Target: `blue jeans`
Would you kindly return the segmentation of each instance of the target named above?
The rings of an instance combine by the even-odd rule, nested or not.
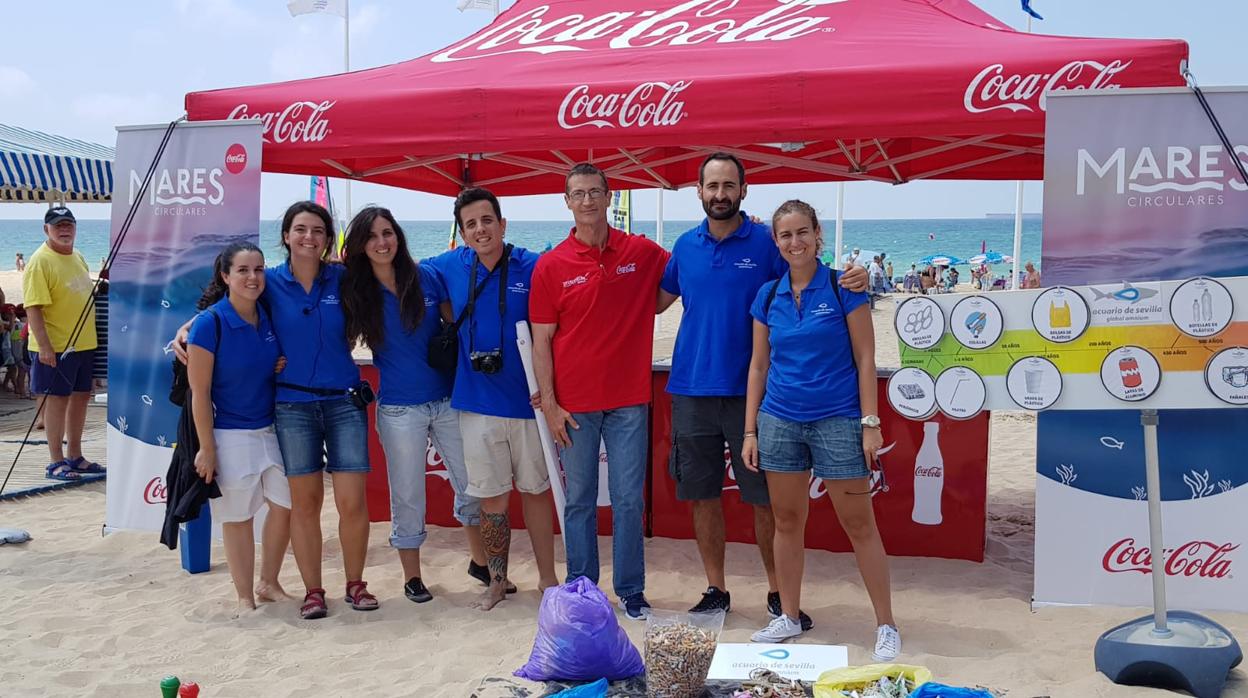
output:
[[[597,538],[597,500],[599,484],[599,458],[600,442],[605,442],[608,462],[608,485],[612,508],[613,541],[614,591],[620,597],[645,591],[645,577],[643,534],[644,489],[647,469],[647,405],[635,406],[571,415],[580,428],[568,430],[572,445],[560,449],[566,483],[565,525],[564,538],[567,557],[567,581],[584,575],[597,585],[599,578],[599,560]]]
[[[460,432],[458,411],[450,407],[450,402],[447,398],[416,405],[379,405],[377,411],[377,429],[386,458],[390,497],[392,531],[389,544],[396,549],[419,549],[426,538],[426,493],[427,445],[430,440],[444,462],[448,479],[455,493],[454,516],[464,526],[475,526],[480,524],[480,500],[464,494],[468,481]]]
[[[330,472],[369,472],[367,417],[365,410],[358,408],[345,396],[307,402],[278,402],[275,406],[275,426],[288,477],[318,473],[324,469]]]

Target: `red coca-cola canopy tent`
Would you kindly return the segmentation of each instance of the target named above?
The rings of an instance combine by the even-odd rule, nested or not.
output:
[[[334,76],[189,94],[185,104],[190,120],[260,117],[265,121],[265,171],[331,175],[450,195],[471,182],[507,195],[559,192],[569,164],[588,159],[605,168],[618,187],[677,187],[697,182],[697,166],[708,150],[727,149],[744,157],[752,183],[868,179],[894,183],[923,179],[1041,179],[1045,93],[1052,90],[1179,85],[1188,50],[1184,41],[1075,38],[1019,33],[965,0],[519,0],[485,29],[436,53],[397,64]]]

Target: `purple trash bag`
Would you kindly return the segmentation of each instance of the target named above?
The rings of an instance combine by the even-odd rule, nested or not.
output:
[[[603,678],[613,681],[641,674],[644,668],[640,654],[619,625],[613,608],[603,592],[587,578],[579,577],[570,583],[545,589],[539,613],[538,628],[530,658],[524,666],[514,672],[515,676],[535,681],[560,680],[588,681]]]

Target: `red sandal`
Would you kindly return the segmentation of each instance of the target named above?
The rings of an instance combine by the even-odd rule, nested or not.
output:
[[[346,587],[346,596],[344,600],[354,609],[360,611],[369,611],[379,609],[379,603],[376,597],[367,591],[367,582],[360,580],[347,582]]]
[[[306,620],[326,618],[328,612],[326,600],[326,590],[317,588],[319,589],[309,589],[305,596],[303,604],[300,610],[301,618]]]

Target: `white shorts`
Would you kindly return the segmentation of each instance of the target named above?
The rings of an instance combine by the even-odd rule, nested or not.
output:
[[[289,510],[291,503],[291,495],[277,438],[273,426],[260,429],[214,429],[217,452],[217,464],[215,479],[221,490],[222,497],[209,500],[214,521],[223,523],[244,522],[253,518],[260,510],[266,499]]]
[[[464,450],[464,459],[469,483],[466,492],[469,496],[487,498],[506,494],[512,490],[514,480],[515,489],[525,494],[540,494],[550,488],[550,482],[535,420],[498,417],[463,411],[459,412],[459,421]]]

